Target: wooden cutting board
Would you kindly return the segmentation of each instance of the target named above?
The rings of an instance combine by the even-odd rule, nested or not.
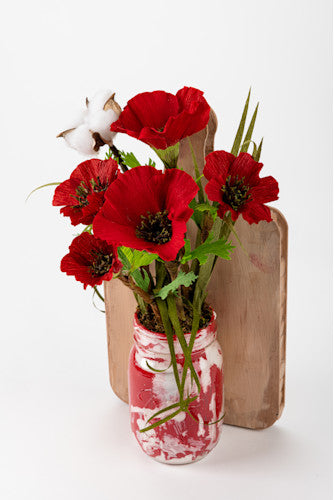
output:
[[[218,320],[218,339],[223,349],[225,380],[225,423],[255,429],[266,428],[274,423],[281,415],[284,405],[285,377],[286,301],[287,275],[287,224],[281,213],[275,209],[271,209],[273,221],[249,225],[240,217],[234,227],[246,250],[247,256],[232,236],[232,240],[236,246],[231,261],[218,260],[208,290],[208,301],[217,312]],[[132,323],[136,303],[129,289],[116,279],[105,283],[106,313],[110,382],[115,394],[124,401],[128,402],[127,377],[128,356],[132,343],[133,328]],[[205,155],[213,150],[214,136],[217,126],[217,118],[212,110],[208,127],[192,137],[191,141],[199,166],[199,170],[203,169]],[[181,145],[179,163],[187,171],[192,171],[193,165],[188,141],[184,140]],[[189,232],[194,231],[190,225]]]
[[[240,218],[234,227],[247,252],[247,257],[233,237],[236,246],[230,262],[219,259],[211,280],[207,299],[217,312],[218,326],[218,339],[223,349],[225,381],[225,398],[226,412],[225,423],[249,428],[258,429],[269,427],[280,417],[284,406],[285,382],[286,309],[287,259],[287,224],[281,213],[275,209],[271,209],[273,221],[269,223],[264,221],[251,226]]]

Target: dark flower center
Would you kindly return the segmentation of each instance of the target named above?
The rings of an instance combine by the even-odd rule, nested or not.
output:
[[[91,184],[89,188],[83,180],[75,191],[76,195],[73,197],[78,201],[76,206],[81,207],[87,206],[88,204],[87,196],[92,192],[97,193],[102,191],[106,191],[109,185],[108,180],[105,185],[101,181],[99,176],[95,179],[90,179],[89,183]]]
[[[91,274],[94,276],[101,276],[109,272],[110,268],[112,267],[113,259],[113,255],[111,254],[104,254],[101,252],[92,249],[91,254],[93,255],[94,259],[90,267]]]
[[[80,207],[82,207],[88,205],[87,197],[89,193],[89,191],[85,183],[82,181],[75,191],[76,194],[75,199],[77,200],[79,208]]]
[[[245,202],[251,198],[251,194],[249,192],[250,187],[244,183],[245,176],[240,179],[236,176],[232,182],[231,178],[231,174],[226,178],[226,182],[221,189],[223,193],[223,201],[236,211],[243,206]]]
[[[168,219],[168,212],[169,211],[165,210],[152,214],[148,211],[146,215],[141,215],[141,222],[137,225],[136,230],[136,236],[149,242],[152,242],[158,244],[162,244],[166,243],[170,241],[172,237],[172,224],[170,219]]]

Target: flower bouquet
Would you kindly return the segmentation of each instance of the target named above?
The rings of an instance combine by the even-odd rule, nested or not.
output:
[[[216,313],[206,301],[206,289],[218,259],[231,260],[234,248],[229,239],[232,232],[241,244],[233,226],[240,215],[249,224],[272,220],[270,210],[265,204],[278,198],[278,184],[272,176],[260,178],[262,139],[258,146],[251,140],[257,113],[257,106],[246,132],[245,124],[249,101],[248,96],[231,151],[216,150],[207,156],[202,176],[199,170],[190,137],[207,126],[211,110],[201,91],[186,86],[174,95],[163,91],[144,92],[130,99],[123,111],[110,92],[101,92],[86,103],[86,110],[76,126],[59,134],[70,146],[91,157],[75,168],[69,178],[56,187],[53,202],[74,226],[83,225],[80,234],[75,237],[61,263],[61,270],[82,283],[85,289],[89,285],[102,301],[104,296],[98,288],[105,280],[118,279],[133,292],[137,305],[134,321],[134,342],[129,361],[129,398],[132,430],[145,453],[163,463],[189,463],[204,457],[218,442],[224,415],[222,352],[216,338]],[[141,163],[132,152],[123,152],[113,143],[116,133],[125,133],[147,144],[156,154],[161,163],[149,159]],[[188,141],[193,160],[192,176],[178,167],[180,141]],[[196,226],[196,237],[190,237],[189,229],[190,218]],[[106,146],[105,159],[91,158]]]

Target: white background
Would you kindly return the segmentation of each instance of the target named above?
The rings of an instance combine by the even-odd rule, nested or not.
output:
[[[5,500],[72,500],[205,498],[244,499],[331,499],[331,354],[332,350],[330,269],[331,109],[331,2],[324,0],[222,0],[62,1],[31,1],[8,2],[2,7],[0,31],[2,57],[1,96],[1,264],[2,298],[0,362],[0,499]],[[25,197],[37,185],[66,179],[82,158],[54,136],[66,128],[72,115],[83,106],[85,97],[104,87],[114,89],[121,105],[138,92],[159,89],[175,92],[185,84],[201,88],[220,119],[215,148],[229,150],[248,89],[252,85],[252,106],[261,101],[254,139],[265,137],[262,159],[265,165],[263,175],[274,175],[280,182],[280,200],[274,204],[285,214],[290,226],[286,408],[280,421],[268,430],[258,432],[225,426],[220,444],[205,460],[189,466],[169,467],[153,462],[141,452],[130,432],[127,406],[116,398],[109,387],[104,316],[92,307],[91,294],[59,271],[59,261],[65,253],[75,231],[51,204],[53,188],[38,191],[25,205]],[[120,148],[136,150],[145,160],[149,148],[121,135],[116,142]]]

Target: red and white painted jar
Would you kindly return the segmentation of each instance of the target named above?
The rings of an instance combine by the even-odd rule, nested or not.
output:
[[[179,401],[179,394],[173,372],[166,335],[150,331],[143,327],[135,315],[134,326],[134,345],[131,350],[129,362],[129,399],[132,431],[144,452],[159,462],[170,464],[182,464],[194,462],[206,456],[216,445],[220,437],[222,422],[214,423],[222,417],[224,410],[223,387],[223,361],[221,349],[217,339],[216,315],[213,311],[212,318],[208,326],[198,331],[194,344],[192,360],[201,384],[200,396],[188,406],[192,416],[184,411],[165,423],[145,432],[139,432],[145,427],[172,413],[175,409],[160,415],[148,423],[148,419],[156,412]],[[179,372],[181,376],[184,359],[181,347],[175,336],[174,345]],[[186,393],[194,397],[197,393],[196,385],[192,382],[188,371],[185,387]],[[188,343],[191,334],[185,334]],[[156,370],[166,370],[162,372],[155,372],[150,367]]]

